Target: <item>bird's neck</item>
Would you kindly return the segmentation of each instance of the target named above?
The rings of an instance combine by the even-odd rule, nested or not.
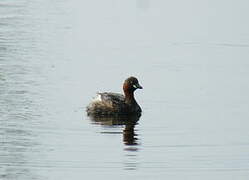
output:
[[[124,90],[125,100],[126,103],[132,103],[136,102],[135,98],[134,97],[134,91],[132,91]]]

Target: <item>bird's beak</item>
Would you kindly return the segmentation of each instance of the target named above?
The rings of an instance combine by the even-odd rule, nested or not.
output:
[[[135,88],[138,89],[143,89],[143,87],[138,83],[132,86]]]

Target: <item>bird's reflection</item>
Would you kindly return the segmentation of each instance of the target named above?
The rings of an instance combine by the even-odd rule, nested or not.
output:
[[[139,144],[137,142],[138,139],[134,129],[140,117],[140,115],[134,115],[130,116],[124,115],[122,116],[114,116],[109,117],[103,116],[90,116],[90,118],[93,122],[104,126],[108,126],[113,127],[120,126],[124,125],[123,134],[123,143],[126,145],[135,145]]]

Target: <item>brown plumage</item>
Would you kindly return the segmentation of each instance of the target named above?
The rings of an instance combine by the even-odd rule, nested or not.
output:
[[[126,115],[137,114],[141,114],[142,111],[140,107],[136,101],[134,97],[134,91],[137,89],[142,89],[142,86],[140,86],[138,81],[137,78],[133,77],[128,77],[124,82],[123,87],[124,95],[116,93],[106,92],[102,93],[98,93],[97,97],[87,106],[87,110],[86,110],[88,115],[102,116],[111,115]]]

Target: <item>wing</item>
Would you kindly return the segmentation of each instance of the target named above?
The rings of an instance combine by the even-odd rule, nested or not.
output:
[[[125,99],[123,95],[122,94],[114,93],[109,93],[105,92],[103,93],[97,93],[97,96],[87,108],[87,112],[88,114],[103,115],[109,115],[117,113],[120,111],[124,111],[123,110],[125,106],[124,99]]]
[[[122,104],[124,103],[124,99],[125,99],[124,95],[117,93],[109,93],[106,92],[102,93],[98,93],[98,95],[100,95],[101,102],[102,101],[106,103],[108,103],[115,106],[115,105]]]

